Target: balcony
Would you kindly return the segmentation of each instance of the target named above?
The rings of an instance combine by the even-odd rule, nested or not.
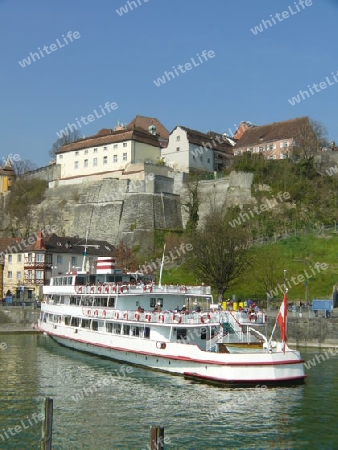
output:
[[[52,263],[50,262],[42,261],[37,261],[33,259],[25,258],[24,263],[24,270],[33,269],[42,270],[46,270],[51,269],[52,265]]]

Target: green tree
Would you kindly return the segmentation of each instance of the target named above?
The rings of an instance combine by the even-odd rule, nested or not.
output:
[[[229,224],[237,217],[231,210],[224,212],[221,208],[212,210],[206,218],[204,227],[200,230],[196,230],[193,235],[192,267],[199,278],[216,289],[219,301],[223,300],[224,294],[229,288],[232,282],[236,280],[249,266],[248,250],[250,238],[250,234],[249,230],[242,226],[238,225],[234,227]]]

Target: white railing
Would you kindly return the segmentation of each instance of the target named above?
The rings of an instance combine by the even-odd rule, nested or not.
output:
[[[227,318],[228,316],[228,321],[233,329],[235,333],[238,337],[240,341],[243,341],[243,331],[242,327],[238,321],[235,318],[231,312],[228,312]]]
[[[126,294],[159,293],[157,294],[166,293],[173,293],[185,295],[200,295],[211,296],[211,290],[210,286],[180,286],[166,285],[162,286],[152,285],[130,285],[128,284],[122,285],[104,284],[106,285],[84,286],[75,286],[75,292],[79,294],[118,294]],[[59,290],[61,286],[51,286],[53,291]],[[68,289],[72,287],[69,285]]]

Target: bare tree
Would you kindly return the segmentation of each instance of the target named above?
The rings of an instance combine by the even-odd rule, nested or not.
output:
[[[248,252],[250,236],[249,230],[239,225],[234,228],[230,225],[230,221],[234,219],[234,214],[231,210],[225,213],[219,208],[210,212],[205,222],[204,228],[195,232],[193,238],[192,265],[198,277],[204,282],[214,287],[217,290],[219,302],[223,300],[224,293],[228,290],[231,283],[237,279],[249,266]]]
[[[303,124],[299,127],[295,136],[294,137],[295,143],[295,147],[293,151],[293,155],[299,158],[307,160],[312,160],[315,154],[323,148],[327,143],[327,131],[324,125],[317,121],[307,117]]]
[[[21,160],[21,159],[17,161],[15,160],[11,160],[11,164],[15,173],[17,176],[22,175],[32,170],[36,169],[37,165],[28,160]]]
[[[75,130],[73,131],[69,131],[67,135],[66,136],[64,135],[53,143],[52,147],[49,152],[50,156],[55,159],[55,156],[58,150],[64,145],[79,140],[81,137],[79,133],[79,130]]]

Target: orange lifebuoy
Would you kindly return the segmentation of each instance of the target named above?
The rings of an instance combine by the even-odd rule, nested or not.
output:
[[[164,323],[165,317],[163,313],[160,313],[159,316],[159,321],[163,323]]]
[[[101,293],[102,291],[102,286],[99,286],[98,289],[98,293]]]
[[[94,286],[92,286],[90,292],[93,293],[94,293]]]
[[[95,310],[94,312],[94,316],[98,316],[98,310]]]
[[[128,319],[128,312],[125,311],[123,314],[123,319],[126,320]]]
[[[119,311],[115,311],[114,316],[115,319],[119,319]]]
[[[200,320],[201,318],[201,323],[209,323],[210,321],[210,314],[202,314]]]
[[[115,284],[113,287],[113,292],[116,293],[117,288]]]
[[[105,293],[109,293],[109,286],[105,286]]]
[[[78,293],[82,293],[82,286],[79,286],[78,289]]]
[[[140,320],[140,313],[136,312],[134,315],[134,319],[138,321]]]
[[[144,287],[144,292],[152,292],[152,286],[147,285],[145,286]]]
[[[128,287],[126,286],[122,286],[119,291],[121,294],[129,292],[128,291]]]
[[[152,314],[148,313],[145,315],[145,319],[147,322],[151,322],[151,315]]]
[[[182,322],[182,318],[181,314],[175,313],[173,316],[173,322],[180,324]]]
[[[106,310],[103,310],[103,317],[106,317]]]
[[[91,310],[87,310],[87,315],[90,316],[91,316]]]

